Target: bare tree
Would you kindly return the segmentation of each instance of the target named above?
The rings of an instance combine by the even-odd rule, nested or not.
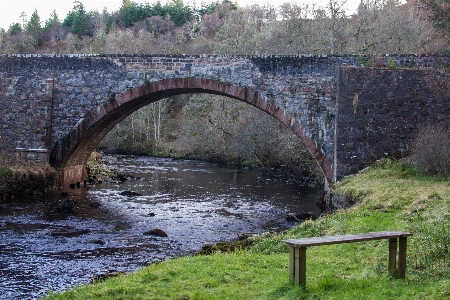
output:
[[[229,12],[224,20],[224,24],[215,36],[215,42],[213,45],[214,52],[220,54],[236,54],[238,55],[265,54],[267,50],[263,47],[267,44],[264,43],[270,31],[268,29],[271,20],[266,18],[271,15],[267,13],[266,8],[258,6],[254,6],[251,8],[247,8]],[[261,12],[255,11],[257,10],[264,10]],[[263,20],[259,18],[265,16]]]
[[[171,99],[162,99],[153,104],[148,106],[148,111],[147,124],[150,125],[150,119],[153,127],[153,138],[155,143],[155,147],[158,148],[161,146],[162,136],[162,130],[163,124],[165,120],[171,103]]]
[[[220,17],[218,12],[213,12],[212,14],[203,16],[200,23],[201,33],[207,37],[209,38],[213,38],[223,25],[224,23],[223,19],[221,18]]]
[[[335,40],[339,25],[343,18],[344,20],[345,18],[345,6],[347,2],[347,0],[329,0],[327,5],[327,9],[330,16],[330,23],[329,27],[330,35],[330,51],[331,55],[335,54],[336,50]]]

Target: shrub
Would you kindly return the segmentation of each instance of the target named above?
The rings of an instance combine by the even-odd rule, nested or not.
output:
[[[442,123],[440,124],[430,124],[426,125],[420,129],[413,143],[413,154],[412,161],[420,170],[430,175],[438,176],[442,176],[442,177],[450,175],[450,146],[449,148],[450,133],[448,128],[449,127]]]
[[[2,179],[7,180],[12,178],[14,174],[13,175],[13,171],[9,168],[1,166],[0,167],[0,180]]]

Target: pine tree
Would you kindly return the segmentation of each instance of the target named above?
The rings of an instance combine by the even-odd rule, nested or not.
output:
[[[25,28],[27,32],[28,33],[32,36],[35,41],[35,46],[37,47],[41,44],[43,31],[40,22],[40,18],[37,12],[37,10],[35,10],[32,15]]]

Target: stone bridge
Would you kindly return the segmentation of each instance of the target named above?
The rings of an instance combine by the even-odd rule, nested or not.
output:
[[[17,155],[35,163],[50,164],[60,170],[61,184],[81,182],[86,178],[85,164],[90,154],[106,134],[118,123],[135,111],[155,101],[178,94],[193,93],[211,93],[242,101],[261,109],[287,126],[301,139],[319,164],[328,183],[355,172],[383,156],[390,155],[403,155],[409,151],[412,139],[422,123],[448,118],[450,108],[449,97],[436,92],[433,84],[445,74],[437,69],[436,60],[430,57],[410,55],[383,57],[385,67],[362,67],[361,63],[367,64],[368,59],[355,56],[280,56],[144,55],[4,55],[0,57],[0,152],[7,155]]]

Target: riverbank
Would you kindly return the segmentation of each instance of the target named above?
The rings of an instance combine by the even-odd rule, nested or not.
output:
[[[334,187],[335,192],[355,200],[357,204],[350,209],[340,211],[314,221],[308,221],[280,235],[259,237],[255,246],[249,250],[178,258],[151,265],[137,272],[90,285],[79,287],[61,294],[48,295],[47,299],[278,299],[438,299],[450,297],[450,224],[450,190],[449,181],[425,176],[403,164],[387,160],[376,164],[356,176],[348,177]],[[407,272],[405,280],[389,277],[387,269],[387,241],[377,241],[316,247],[308,249],[307,273],[308,285],[306,289],[294,286],[288,279],[288,249],[281,240],[291,238],[376,231],[393,230],[411,231],[414,235],[408,239]]]
[[[10,166],[0,166],[0,195],[23,194],[40,194],[52,191],[56,188],[58,177],[57,171],[50,166],[37,166],[25,164],[8,167]]]

